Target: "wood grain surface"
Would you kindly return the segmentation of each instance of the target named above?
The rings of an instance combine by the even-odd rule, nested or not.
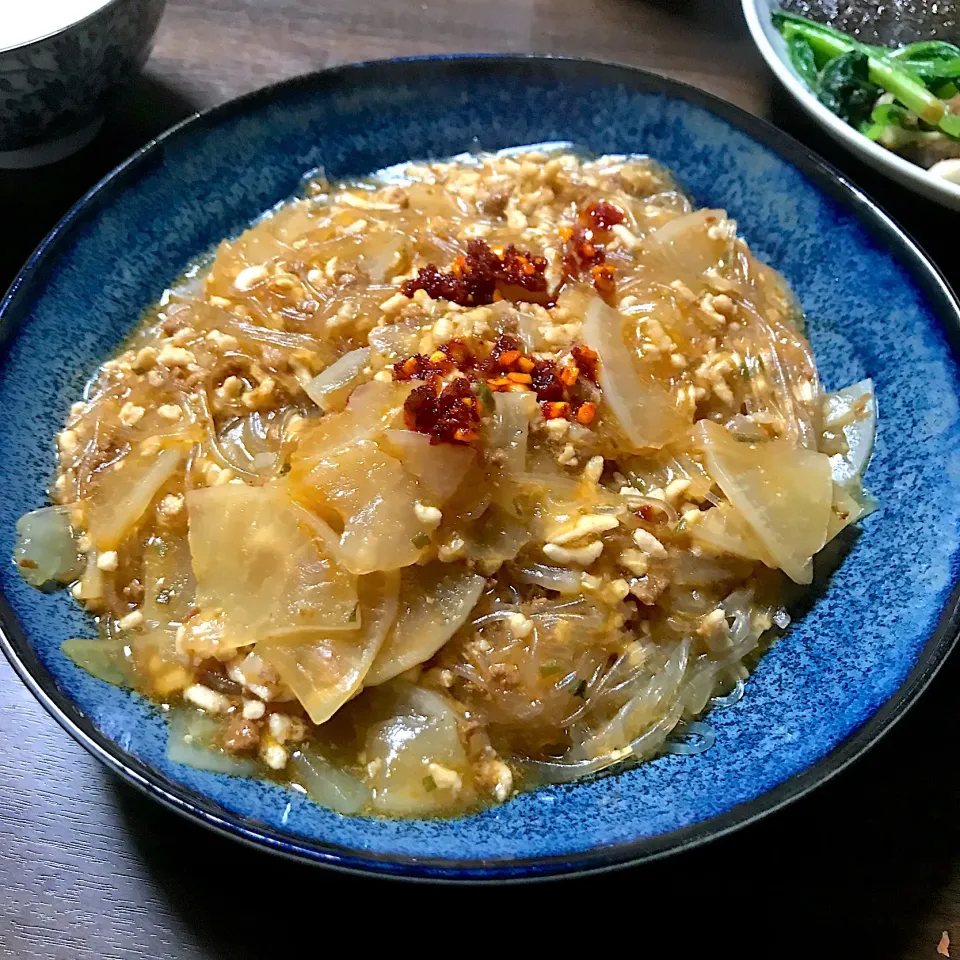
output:
[[[465,947],[498,954],[530,944],[591,951],[627,949],[645,958],[765,956],[935,959],[942,930],[960,935],[960,736],[955,699],[960,668],[956,656],[941,672],[918,706],[863,760],[799,803],[706,848],[653,865],[582,880],[509,888],[435,888],[338,875],[269,857],[214,836],[155,805],[109,774],[46,715],[4,662],[0,662],[0,957],[27,960],[133,960],[137,958],[262,958],[294,952],[301,944],[317,955],[346,948],[447,952]],[[279,79],[344,61],[451,51],[541,51],[621,61],[669,74],[705,88],[771,120],[823,154],[878,200],[918,238],[946,271],[956,271],[956,218],[884,181],[836,148],[785,99],[754,50],[733,0],[171,0],[144,76],[118,102],[97,140],[79,155],[46,170],[0,175],[0,287],[5,286],[36,243],[75,199],[137,146],[189,113]]]

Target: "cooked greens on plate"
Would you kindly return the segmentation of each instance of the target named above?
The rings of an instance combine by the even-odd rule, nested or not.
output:
[[[782,10],[773,12],[773,22],[786,41],[791,63],[803,81],[828,109],[872,140],[948,181],[960,184],[960,47],[952,43],[932,39],[894,48],[869,45],[828,26]]]

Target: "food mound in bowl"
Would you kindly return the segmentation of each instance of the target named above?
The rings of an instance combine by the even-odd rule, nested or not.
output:
[[[646,156],[583,157],[559,146],[393,167],[370,179],[333,183],[321,178],[193,269],[161,298],[123,352],[102,366],[58,436],[59,464],[50,505],[21,519],[16,562],[34,586],[63,582],[96,619],[100,638],[66,640],[65,653],[94,675],[136,690],[170,709],[170,759],[212,771],[280,780],[339,812],[403,816],[453,815],[505,800],[520,788],[568,780],[667,751],[693,753],[710,745],[711,729],[696,718],[718,698],[735,699],[770,631],[787,625],[781,587],[811,581],[812,557],[866,510],[859,482],[871,449],[874,410],[869,382],[824,397],[796,302],[777,273],[754,258],[723,210],[695,210],[667,173]]]

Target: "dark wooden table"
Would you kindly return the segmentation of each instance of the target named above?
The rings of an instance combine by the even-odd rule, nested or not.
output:
[[[0,957],[111,960],[142,958],[257,958],[285,954],[301,942],[317,955],[354,941],[360,949],[404,946],[429,953],[459,950],[464,943],[498,954],[519,944],[523,927],[537,947],[555,942],[571,950],[615,949],[627,937],[631,953],[647,957],[783,956],[933,959],[943,929],[960,934],[960,728],[955,700],[960,664],[955,656],[909,716],[853,768],[792,808],[691,854],[613,875],[523,888],[435,889],[349,877],[295,865],[231,844],[161,809],[106,772],[46,715],[4,662],[0,662]],[[190,113],[264,84],[342,61],[453,51],[543,51],[621,61],[686,79],[773,121],[818,150],[887,207],[956,276],[956,218],[882,180],[831,144],[782,95],[751,45],[735,0],[171,0],[145,75],[116,107],[97,140],[79,155],[48,169],[0,176],[0,287],[5,287],[34,245],[83,190],[148,138]]]

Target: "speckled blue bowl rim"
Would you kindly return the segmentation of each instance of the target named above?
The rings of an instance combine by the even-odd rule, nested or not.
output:
[[[58,723],[89,752],[126,781],[174,811],[228,837],[300,861],[331,866],[345,871],[421,880],[470,882],[531,880],[596,872],[653,860],[691,848],[745,826],[799,798],[845,769],[898,721],[925,690],[960,636],[960,583],[954,581],[935,630],[929,636],[914,665],[896,692],[846,740],[806,769],[768,791],[717,816],[659,835],[572,854],[509,860],[465,860],[384,854],[309,840],[232,813],[118,749],[60,689],[27,640],[6,598],[0,595],[0,647],[20,678]],[[859,222],[910,274],[938,319],[954,357],[960,356],[960,306],[945,279],[914,242],[875,202],[807,147],[766,122],[721,99],[682,82],[628,66],[583,59],[537,55],[463,54],[459,55],[402,58],[345,65],[297,77],[258,90],[188,118],[145,145],[87,192],[49,233],[20,272],[0,304],[0,349],[4,348],[18,322],[17,313],[29,300],[34,285],[42,281],[45,266],[55,258],[59,241],[111,202],[112,193],[136,181],[140,168],[166,146],[189,141],[192,129],[256,109],[284,92],[363,81],[365,72],[401,70],[408,64],[486,65],[495,61],[576,70],[579,66],[646,93],[654,92],[691,102],[732,124],[791,163],[823,193],[852,212]]]

